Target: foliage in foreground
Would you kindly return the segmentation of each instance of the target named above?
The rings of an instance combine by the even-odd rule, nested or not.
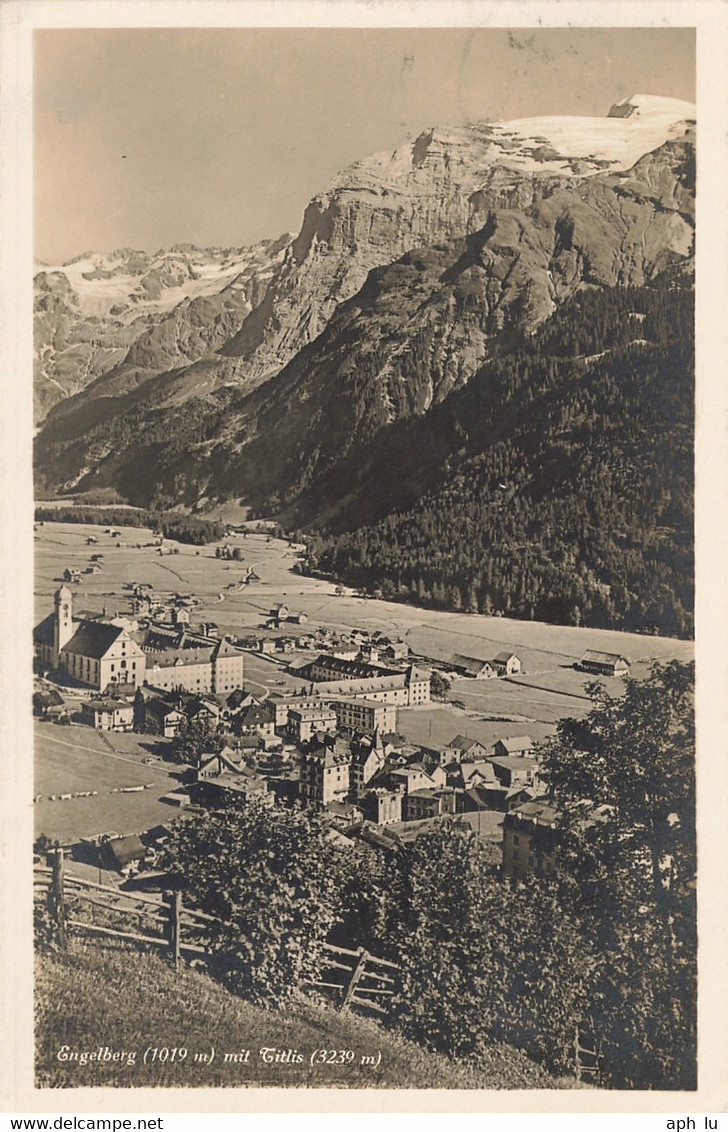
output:
[[[447,821],[388,856],[334,847],[317,818],[308,812],[269,809],[255,804],[183,824],[170,844],[170,858],[187,898],[219,919],[208,937],[224,974],[247,998],[280,1006],[310,986],[319,969],[319,942],[325,939],[366,947],[401,966],[401,985],[391,1002],[392,1018],[405,1034],[432,1049],[462,1058],[477,1057],[494,1042],[517,1046],[556,1074],[571,1072],[576,1031],[602,1043],[604,1083],[622,1088],[693,1088],[695,1084],[695,874],[694,749],[691,665],[656,665],[648,681],[627,680],[625,697],[613,700],[598,683],[590,688],[594,707],[584,720],[564,720],[543,753],[553,801],[564,817],[561,864],[555,875],[512,887],[501,884],[473,831]]]

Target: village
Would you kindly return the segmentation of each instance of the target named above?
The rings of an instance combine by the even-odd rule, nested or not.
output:
[[[393,606],[367,601],[300,574],[301,549],[261,531],[238,528],[224,544],[200,549],[161,543],[112,528],[94,533],[87,527],[48,523],[37,529],[41,619],[34,629],[36,745],[36,832],[41,844],[58,843],[68,851],[70,868],[106,870],[115,880],[155,885],[157,855],[173,820],[256,800],[270,806],[301,806],[320,814],[337,843],[387,853],[446,818],[469,825],[505,878],[550,871],[557,848],[559,815],[547,803],[537,750],[562,714],[583,714],[590,706],[584,683],[600,676],[618,689],[631,666],[627,654],[587,646],[599,642],[599,631],[564,630],[579,647],[568,654],[535,646],[536,628],[514,648],[456,633],[451,614],[437,639],[409,609],[393,624]],[[170,555],[187,564],[196,584],[169,589],[148,566]],[[632,666],[645,669],[656,643],[644,640]],[[373,628],[373,605],[386,606],[389,627]],[[517,633],[500,623],[502,644]],[[233,562],[237,577],[221,582]],[[300,589],[280,589],[294,577]],[[496,620],[474,616],[471,625]]]

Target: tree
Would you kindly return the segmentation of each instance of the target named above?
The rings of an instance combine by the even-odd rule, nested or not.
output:
[[[449,690],[451,685],[449,680],[436,670],[432,670],[430,682],[431,688],[431,694],[433,698],[443,698]]]
[[[594,706],[584,720],[561,720],[556,738],[546,745],[543,764],[553,799],[564,815],[564,840],[561,862],[562,902],[580,916],[591,936],[599,941],[603,961],[594,988],[594,1015],[605,1043],[607,1063],[616,1079],[634,1087],[695,1088],[696,967],[695,886],[696,860],[694,769],[693,666],[673,661],[666,665],[654,665],[648,680],[627,679],[624,697],[612,697],[602,683],[588,685]]]
[[[587,1009],[589,982],[595,959],[575,917],[563,912],[553,883],[512,890],[500,883],[472,830],[452,822],[445,822],[400,850],[388,889],[393,911],[389,936],[396,944],[403,988],[393,1004],[400,1026],[415,1039],[450,1056],[474,1056],[494,1041],[514,1044],[558,1072],[573,1068],[573,1032]]]
[[[216,918],[204,925],[203,941],[214,953],[216,970],[229,984],[255,1002],[280,1005],[295,996],[305,984],[317,978],[320,967],[320,947],[334,923],[337,911],[336,854],[319,820],[307,812],[272,809],[261,802],[251,802],[241,809],[232,809],[185,823],[175,830],[167,847],[167,865],[190,905]]]
[[[179,732],[170,745],[170,753],[175,761],[192,766],[198,766],[204,754],[220,752],[224,744],[223,738],[215,732],[211,723],[207,720],[194,720],[183,724]]]

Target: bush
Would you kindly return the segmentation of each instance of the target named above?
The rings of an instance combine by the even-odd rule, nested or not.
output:
[[[321,945],[333,925],[337,907],[334,852],[317,817],[298,811],[272,809],[260,802],[250,802],[241,810],[231,810],[186,823],[176,829],[167,848],[171,869],[184,893],[185,903],[217,918],[207,925],[201,939],[215,953],[217,972],[234,988],[256,1003],[281,1005],[318,977]]]

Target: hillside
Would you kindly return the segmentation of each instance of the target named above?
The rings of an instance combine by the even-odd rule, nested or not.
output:
[[[36,974],[36,1085],[41,1088],[96,1087],[226,1087],[263,1086],[387,1088],[555,1088],[558,1083],[519,1051],[507,1046],[491,1046],[476,1069],[430,1053],[366,1018],[304,1000],[286,1012],[265,1011],[234,996],[202,972],[185,967],[177,974],[159,957],[114,944],[74,940],[67,953],[39,953]],[[75,1050],[96,1051],[100,1045],[137,1054],[133,1063],[59,1062],[57,1052],[64,1044]],[[310,1054],[321,1048],[354,1051],[355,1059],[347,1065],[310,1065]],[[303,1062],[262,1064],[258,1051],[262,1046],[304,1053]],[[187,1048],[186,1059],[142,1062],[146,1048]],[[237,1054],[250,1048],[250,1063],[225,1062],[224,1053]],[[194,1053],[210,1054],[211,1047],[216,1053],[211,1063],[195,1059]],[[378,1065],[362,1064],[362,1057],[376,1057],[381,1053]]]
[[[533,338],[516,340],[483,366],[467,387],[428,415],[386,429],[372,445],[362,448],[349,479],[344,469],[327,482],[317,500],[350,498],[349,507],[330,516],[328,533],[311,541],[313,568],[333,573],[360,587],[434,607],[687,637],[692,633],[693,329],[691,292],[638,290],[586,293],[564,307]]]

